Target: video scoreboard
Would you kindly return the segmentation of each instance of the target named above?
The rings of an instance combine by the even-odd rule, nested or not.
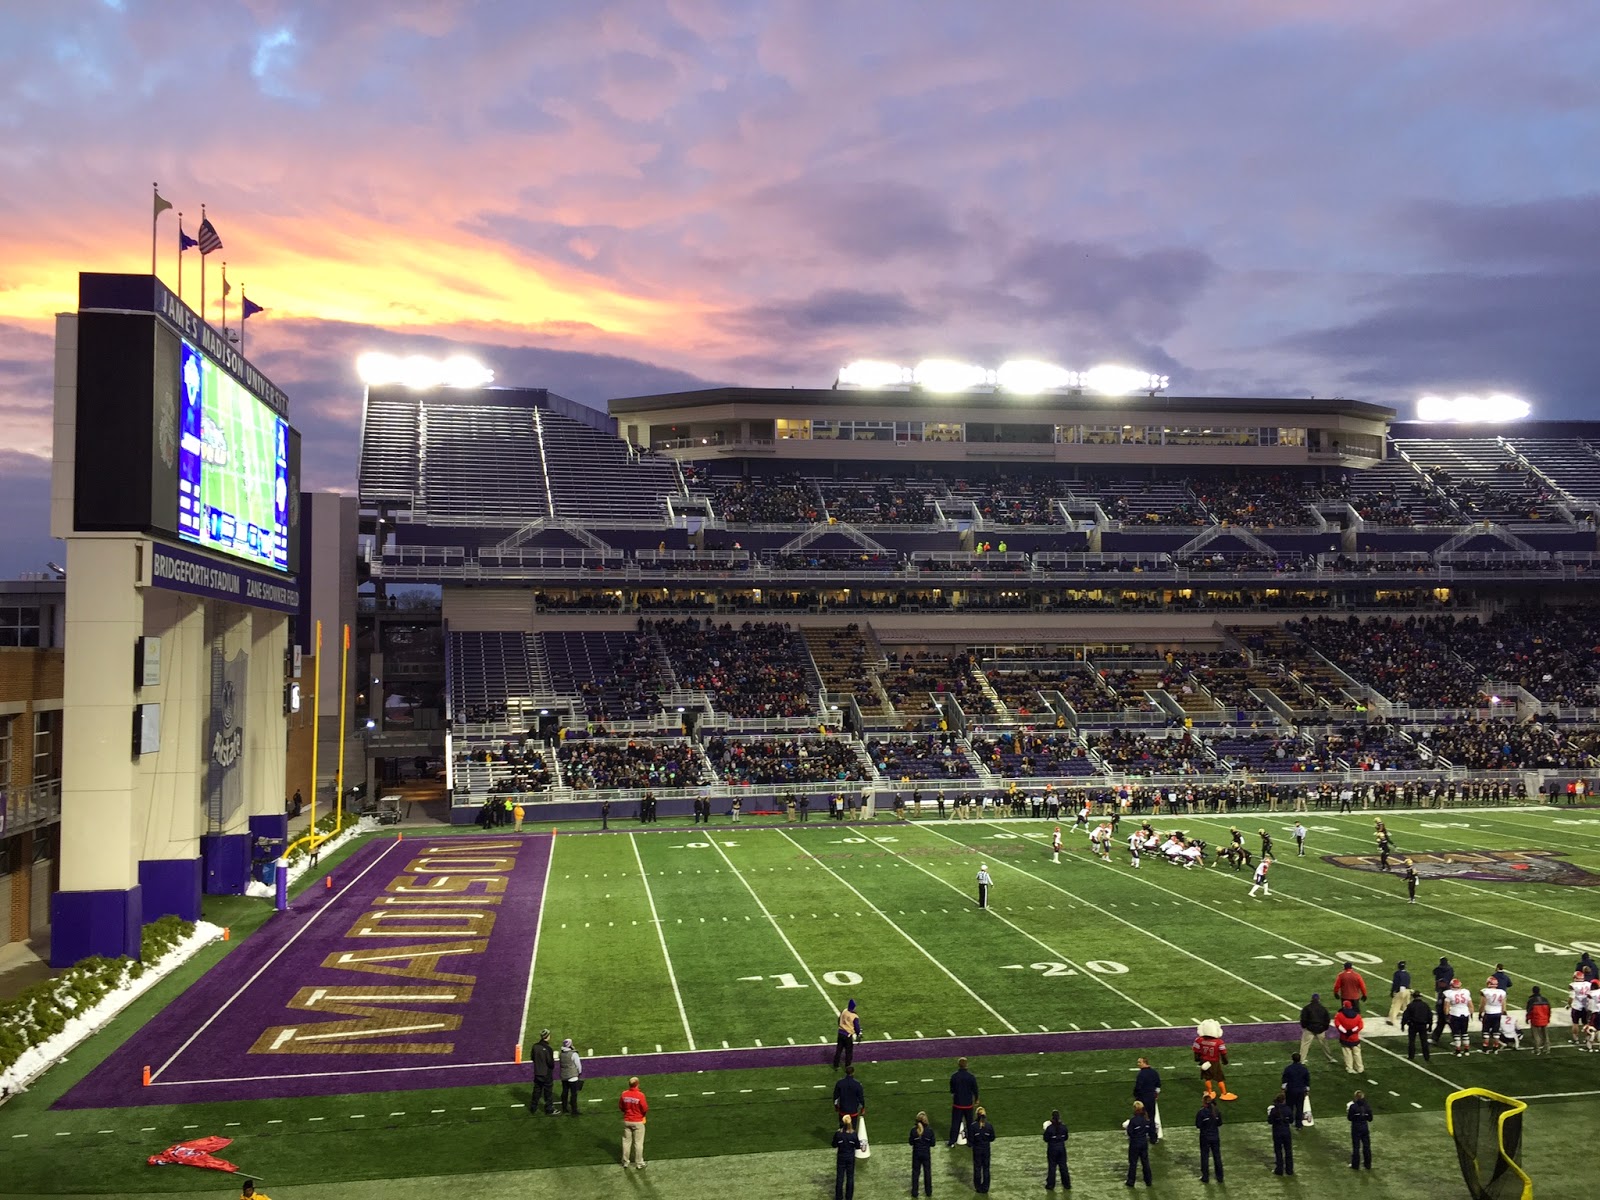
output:
[[[287,420],[285,395],[152,276],[83,275],[80,285],[74,523],[75,529],[141,531],[169,537],[254,565],[289,574],[298,565],[300,437]]]

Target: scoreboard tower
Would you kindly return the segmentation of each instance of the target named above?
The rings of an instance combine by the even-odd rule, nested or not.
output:
[[[300,436],[289,424],[284,393],[152,275],[81,274],[78,312],[57,316],[51,533],[66,540],[67,597],[62,796],[61,889],[52,899],[52,965],[68,965],[90,954],[139,957],[141,927],[165,914],[198,919],[202,893],[242,893],[253,858],[282,846],[285,835],[286,678],[290,615],[298,610]]]

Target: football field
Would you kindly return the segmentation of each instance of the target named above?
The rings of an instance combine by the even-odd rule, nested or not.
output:
[[[1069,827],[1060,864],[1051,861],[1049,823],[1028,820],[655,829],[555,838],[530,1018],[597,1056],[833,1044],[836,1013],[856,998],[866,1044],[989,1037],[997,1049],[1023,1034],[1179,1028],[1175,1041],[1206,1017],[1236,1028],[1292,1021],[1315,990],[1331,1000],[1333,978],[1348,960],[1366,975],[1380,1017],[1387,1012],[1390,973],[1402,959],[1425,989],[1441,956],[1474,991],[1500,962],[1515,979],[1514,999],[1536,983],[1560,1002],[1580,950],[1600,950],[1600,909],[1587,885],[1599,882],[1600,820],[1491,810],[1388,819],[1400,859],[1410,854],[1423,874],[1416,905],[1409,905],[1398,873],[1375,870],[1370,816],[1309,814],[1306,855],[1297,858],[1285,813],[1265,818],[1278,855],[1268,896],[1250,897],[1250,872],[1223,867],[1179,869],[1147,853],[1134,871],[1121,844],[1104,864]],[[1257,847],[1260,816],[1244,822],[1182,817],[1163,822],[1219,845],[1237,822]],[[975,878],[984,865],[994,880],[988,910],[977,908]],[[1543,870],[1556,846],[1566,871]]]
[[[1146,1053],[1163,1073],[1168,1135],[1156,1153],[1157,1186],[1176,1196],[1201,1195],[1187,1129],[1200,1088],[1188,1048],[1198,1019],[1222,1020],[1232,1052],[1228,1190],[1243,1196],[1278,1195],[1263,1115],[1298,1036],[1298,1009],[1352,960],[1370,988],[1365,1072],[1357,1078],[1312,1052],[1317,1127],[1299,1134],[1301,1194],[1330,1194],[1347,1172],[1343,1104],[1359,1086],[1373,1103],[1378,1170],[1360,1180],[1368,1196],[1464,1195],[1441,1110],[1451,1090],[1482,1085],[1529,1100],[1525,1156],[1543,1195],[1578,1185],[1569,1149],[1597,1111],[1600,1058],[1571,1049],[1566,1025],[1553,1029],[1554,1053],[1410,1059],[1386,1020],[1389,974],[1402,958],[1425,989],[1441,956],[1474,992],[1497,962],[1510,971],[1517,1011],[1535,983],[1560,1002],[1581,949],[1600,945],[1600,815],[1582,811],[1490,809],[1385,815],[1397,847],[1424,875],[1414,906],[1397,874],[1377,870],[1370,814],[1309,813],[1306,856],[1294,855],[1291,814],[1158,820],[1218,845],[1238,823],[1253,850],[1264,826],[1277,844],[1271,896],[1249,897],[1249,872],[1175,867],[1148,855],[1136,872],[1120,843],[1106,865],[1068,825],[1061,863],[1050,861],[1050,822],[1030,820],[625,826],[376,836],[327,860],[282,919],[252,907],[231,942],[213,945],[0,1112],[0,1196],[216,1191],[217,1176],[142,1164],[170,1142],[216,1133],[234,1140],[225,1153],[277,1195],[424,1197],[449,1175],[480,1196],[700,1195],[709,1170],[739,1194],[814,1196],[830,1188],[836,1012],[854,998],[864,1027],[854,1062],[867,1091],[875,1150],[857,1181],[863,1197],[905,1194],[903,1131],[920,1108],[943,1134],[953,1059],[969,1055],[997,1129],[996,1194],[1038,1189],[1039,1123],[1059,1106],[1071,1127],[1075,1192],[1121,1194],[1122,1136],[1135,1057]],[[529,1066],[512,1061],[546,1026],[585,1057],[584,1121],[529,1116]],[[626,1075],[639,1074],[652,1103],[649,1173],[623,1176],[616,1164],[616,1096]],[[969,1155],[938,1150],[941,1187],[970,1187]],[[988,910],[975,905],[980,864],[994,877]]]

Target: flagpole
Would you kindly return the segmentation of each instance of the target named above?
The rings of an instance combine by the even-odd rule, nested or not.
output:
[[[178,299],[182,301],[183,287],[183,251],[182,214],[181,210],[178,214],[178,221],[180,232],[178,259],[178,286],[177,293]]]
[[[153,277],[157,276],[157,223],[161,209],[158,183],[153,182],[152,248],[152,268],[151,273]]]
[[[226,277],[226,260],[222,264],[222,332],[226,343],[227,327],[227,307],[229,287]]]
[[[245,354],[245,344],[246,318],[242,315],[241,317],[239,335],[239,349],[241,360]],[[240,310],[243,315],[247,312],[247,292],[241,283],[241,305]]]
[[[201,248],[201,296],[200,313],[203,324],[209,320],[206,306],[206,287],[207,265],[206,261],[207,255],[203,244]],[[202,226],[206,219],[206,206],[202,203]]]

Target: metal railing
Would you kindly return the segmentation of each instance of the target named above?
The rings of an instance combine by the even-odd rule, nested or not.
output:
[[[43,783],[0,791],[0,836],[10,836],[26,830],[60,821],[61,812],[61,780],[51,780]]]

